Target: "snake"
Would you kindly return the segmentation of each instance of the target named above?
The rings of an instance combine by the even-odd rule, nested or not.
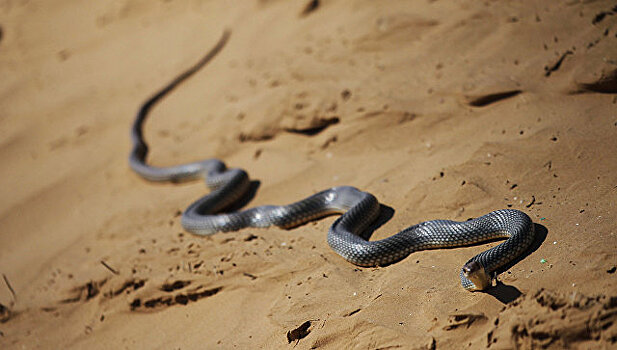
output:
[[[351,263],[363,267],[384,266],[394,263],[417,251],[431,249],[461,247],[501,239],[506,241],[476,255],[464,264],[459,275],[463,288],[470,291],[481,291],[491,287],[499,269],[514,262],[529,250],[535,239],[533,222],[526,213],[513,209],[501,209],[467,221],[433,220],[419,223],[381,240],[369,240],[374,225],[380,215],[381,205],[374,195],[350,186],[333,187],[314,194],[297,202],[282,206],[267,205],[233,211],[233,207],[250,193],[251,183],[247,172],[238,168],[228,168],[221,160],[213,158],[181,165],[159,167],[147,164],[148,146],[143,137],[143,126],[151,109],[176,87],[199,70],[223,49],[232,33],[226,29],[217,43],[195,64],[177,76],[143,103],[140,107],[131,129],[132,149],[129,156],[129,164],[133,171],[148,181],[175,183],[203,179],[210,191],[192,204],[182,213],[181,224],[186,231],[198,235],[211,235],[218,232],[236,231],[248,227],[260,228],[272,226],[288,229],[333,214],[341,214],[330,227],[327,236],[327,242],[333,251]]]

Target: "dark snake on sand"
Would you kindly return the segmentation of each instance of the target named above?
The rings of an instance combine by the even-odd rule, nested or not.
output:
[[[471,258],[462,268],[460,274],[462,286],[471,291],[484,289],[490,286],[496,270],[520,257],[534,242],[534,226],[529,216],[520,211],[509,209],[493,211],[483,216],[463,222],[444,220],[427,221],[407,228],[392,236],[378,241],[370,241],[364,238],[380,214],[380,204],[373,195],[349,186],[334,187],[315,194],[292,204],[280,206],[262,206],[240,211],[224,213],[224,211],[245,197],[250,188],[248,173],[241,169],[228,169],[223,162],[217,159],[210,159],[182,165],[167,167],[154,167],[146,163],[148,147],[143,137],[143,125],[151,108],[177,86],[197,71],[219,53],[229,38],[231,32],[225,31],[217,44],[197,63],[182,73],[147,100],[140,108],[131,130],[133,147],[129,159],[130,166],[138,174],[147,180],[159,182],[179,182],[204,178],[211,192],[186,208],[182,216],[182,226],[189,232],[199,235],[208,235],[223,231],[233,231],[248,227],[263,227],[274,226],[289,228],[334,213],[342,214],[330,227],[327,238],[328,243],[333,250],[349,262],[361,266],[371,266],[386,265],[399,260],[415,251],[430,249],[465,246],[489,240],[507,238],[504,242]]]

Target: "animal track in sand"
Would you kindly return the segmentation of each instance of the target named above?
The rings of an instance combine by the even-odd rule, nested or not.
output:
[[[588,82],[581,82],[576,84],[577,88],[575,92],[591,92],[600,93],[613,94],[617,93],[617,69],[606,72],[602,72],[598,78],[592,81]]]
[[[280,121],[278,125],[259,128],[248,132],[240,132],[237,137],[240,142],[257,142],[270,140],[277,136],[280,132],[285,132],[310,136],[314,136],[322,132],[329,127],[340,122],[340,117],[328,115],[334,113],[336,109],[336,105],[332,103],[326,115],[319,115],[310,117],[302,114],[295,114]],[[300,103],[296,103],[294,110],[301,110],[306,108],[308,104]],[[308,112],[310,114],[320,114],[319,109]]]
[[[12,315],[12,314],[11,310],[7,307],[1,304],[0,305],[0,323],[5,323],[11,319]]]
[[[70,290],[71,296],[60,301],[61,304],[73,303],[81,301],[87,301],[95,297],[100,293],[101,287],[107,283],[107,279],[103,279],[98,281],[90,281],[82,285],[74,287]]]
[[[171,283],[165,283],[161,286],[160,290],[167,292],[173,292],[173,291],[182,289],[187,286],[191,284],[191,281],[175,280],[177,281],[175,281]]]
[[[146,281],[145,279],[128,279],[117,288],[111,287],[106,291],[102,290],[109,280],[106,278],[96,281],[88,281],[87,283],[71,288],[69,292],[70,296],[60,301],[61,304],[74,303],[82,301],[84,302],[97,297],[102,291],[105,298],[112,298],[124,293],[128,294],[141,288],[145,285]]]
[[[305,6],[303,10],[300,14],[300,17],[305,17],[317,10],[320,5],[320,4],[319,0],[310,0]]]
[[[154,284],[147,285],[147,279],[135,279],[131,278],[120,284],[116,283],[116,288],[108,279],[104,279],[96,281],[90,281],[82,285],[75,287],[70,290],[71,295],[58,303],[64,304],[82,302],[88,301],[100,295],[107,299],[112,299],[120,295],[126,295],[131,294],[139,290],[139,295],[133,298],[129,303],[130,311],[153,311],[175,305],[185,305],[216,294],[222,290],[222,287],[208,287],[204,285],[197,285],[190,287],[196,281],[184,280],[176,280],[158,285]],[[103,291],[103,286],[107,286],[106,291]],[[45,309],[56,310],[52,307]]]
[[[194,302],[207,297],[213,296],[222,290],[222,287],[209,288],[203,285],[199,285],[192,288],[185,288],[191,284],[191,281],[186,281],[178,280],[171,283],[165,283],[158,289],[164,292],[162,295],[156,295],[149,297],[136,298],[131,301],[130,305],[131,311],[144,311],[148,309],[152,310],[156,310],[176,305],[186,305],[190,302]]]
[[[120,288],[105,293],[104,296],[109,297],[113,297],[121,294],[122,293],[129,293],[137,290],[141,288],[145,285],[146,281],[147,280],[141,279],[132,279],[125,281]]]
[[[290,127],[285,129],[285,131],[293,133],[306,135],[311,136],[315,135],[321,132],[331,125],[337,124],[340,121],[338,117],[333,117],[329,118],[312,118],[310,126],[306,127]]]
[[[510,91],[505,91],[487,94],[476,96],[467,96],[467,102],[470,106],[477,107],[484,107],[497,102],[519,95],[523,91],[519,90],[508,90]]]
[[[583,348],[595,348],[599,341],[605,341],[614,345],[617,344],[617,296],[609,296],[603,295],[588,297],[576,292],[567,295],[539,289],[535,294],[530,294],[516,300],[505,308],[493,322],[494,326],[487,334],[487,349],[494,345],[498,348],[508,345],[517,348]]]

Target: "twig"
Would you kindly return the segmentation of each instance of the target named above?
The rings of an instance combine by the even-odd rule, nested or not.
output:
[[[535,196],[532,195],[532,199],[530,203],[525,206],[528,208],[529,208],[534,204],[536,200]]]
[[[117,275],[119,275],[119,272],[107,264],[105,261],[101,260],[100,263],[109,270],[113,273]]]
[[[544,67],[545,71],[545,76],[547,77],[551,75],[551,73],[558,70],[563,62],[565,60],[566,56],[574,54],[571,50],[567,50],[551,67],[546,66]]]
[[[14,301],[16,301],[16,294],[14,290],[8,280],[8,279],[4,273],[3,275],[2,275],[5,282],[13,297]]]

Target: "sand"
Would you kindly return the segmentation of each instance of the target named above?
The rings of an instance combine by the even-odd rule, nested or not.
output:
[[[20,1],[0,0],[0,274],[0,347],[4,349],[129,349],[284,348],[307,349],[613,348],[617,347],[617,22],[617,9],[611,1],[509,2],[487,1],[236,1]],[[145,130],[152,165],[170,165],[214,157],[246,170],[261,185],[251,205],[286,204],[335,185],[351,185],[374,194],[393,216],[371,236],[379,240],[415,223],[433,219],[467,220],[504,207],[523,210],[534,220],[540,237],[527,256],[499,276],[499,285],[485,293],[470,293],[461,288],[457,272],[468,258],[500,242],[454,249],[417,252],[388,267],[359,268],[343,260],[326,245],[326,234],[336,215],[292,229],[249,229],[202,238],[182,231],[179,213],[207,191],[204,183],[150,184],[128,169],[129,127],[141,102],[212,47],[226,27],[233,32],[223,52],[154,110]]]

